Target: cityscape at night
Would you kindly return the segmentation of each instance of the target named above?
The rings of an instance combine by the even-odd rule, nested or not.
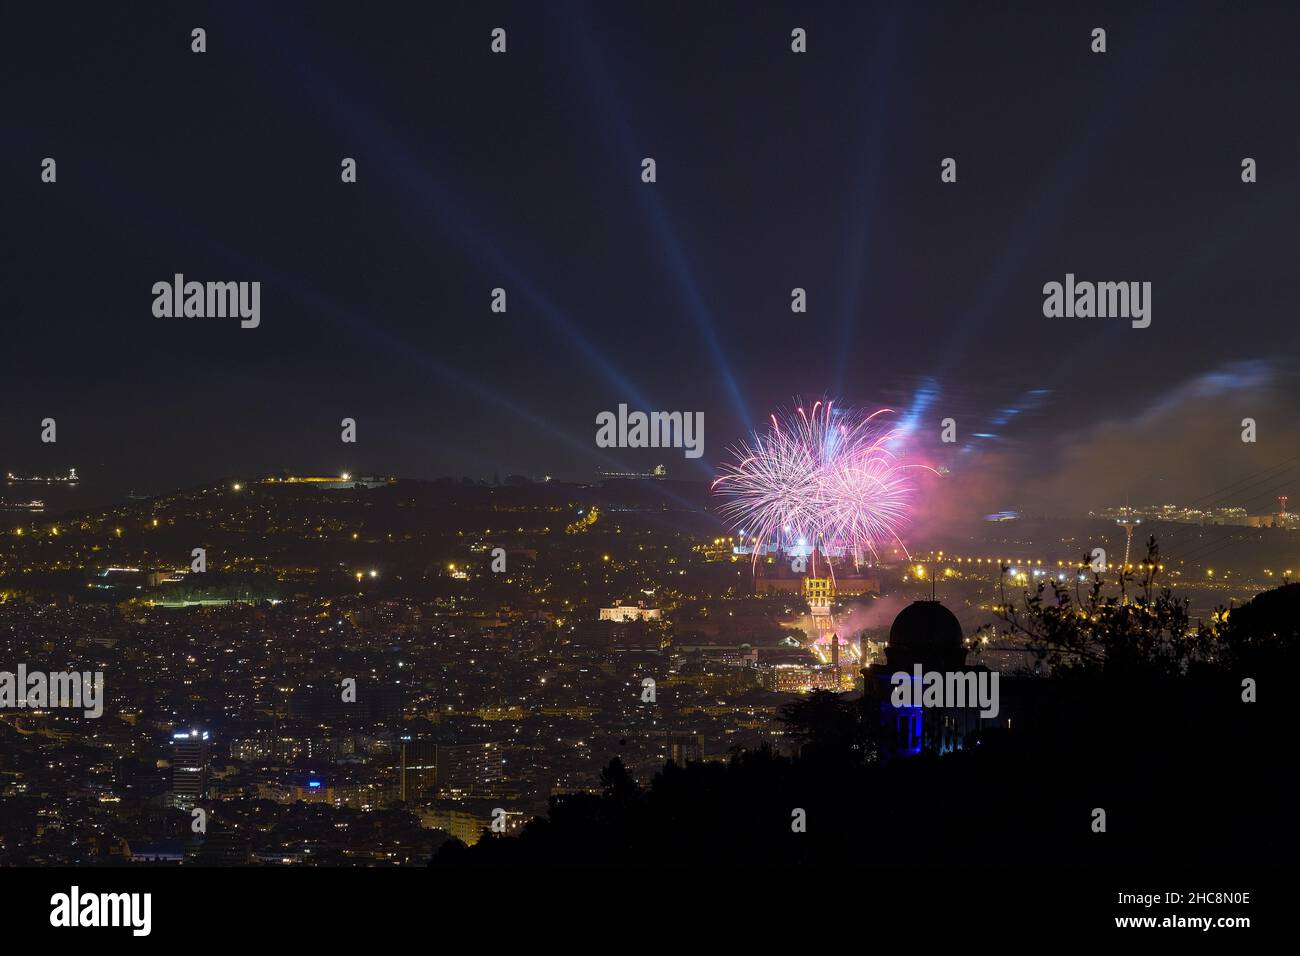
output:
[[[8,322],[0,365],[0,904],[21,929],[192,939],[201,897],[216,940],[293,912],[264,938],[290,940],[324,898],[342,914],[400,912],[496,923],[498,887],[539,926],[562,908],[546,870],[618,869],[583,905],[624,920],[695,904],[713,872],[754,898],[860,870],[848,919],[905,940],[945,885],[995,938],[1178,929],[1232,939],[1269,924],[1280,874],[1296,867],[1289,684],[1300,650],[1300,370],[1294,345],[1300,154],[1294,67],[1300,8],[1288,4],[626,3],[198,3],[15,8],[3,32],[8,143],[0,158],[7,235],[0,272]]]

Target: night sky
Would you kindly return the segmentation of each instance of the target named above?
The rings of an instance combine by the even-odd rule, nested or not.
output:
[[[232,475],[281,470],[487,477],[515,472],[589,481],[600,467],[667,465],[673,477],[707,477],[732,443],[797,395],[897,408],[924,460],[950,468],[948,506],[961,510],[1021,508],[1073,514],[1129,501],[1189,503],[1300,455],[1295,353],[1300,251],[1300,7],[1123,3],[1053,14],[1049,4],[427,3],[409,13],[381,4],[14,4],[3,13],[0,178],[4,335],[0,353],[0,466],[28,472],[78,467],[95,493],[155,492]],[[703,411],[706,455],[596,449],[595,415],[623,403],[645,410]],[[245,331],[236,319],[154,318],[151,285],[178,272],[193,280],[262,282],[261,327]],[[1152,327],[1138,330],[1122,319],[1044,318],[1042,286],[1070,272],[1085,280],[1152,282]],[[940,418],[957,419],[959,443],[937,444]],[[358,420],[358,445],[339,442],[342,417]],[[339,182],[342,157],[357,158],[358,183]],[[807,289],[809,313],[791,314],[791,288]],[[40,443],[40,420],[58,420],[58,444]],[[1240,442],[1242,417],[1258,420],[1259,443]],[[958,160],[958,183],[940,183],[942,158]],[[490,312],[491,289],[507,289],[508,313]],[[808,53],[790,52],[792,28],[807,29]],[[57,159],[58,183],[41,183],[41,159]],[[192,27],[207,29],[207,53],[190,52]],[[491,53],[490,31],[507,29],[508,53]],[[1107,53],[1090,52],[1092,28],[1107,29]],[[1240,181],[1245,156],[1257,159],[1259,182]],[[640,182],[645,156],[657,160],[657,183]]]

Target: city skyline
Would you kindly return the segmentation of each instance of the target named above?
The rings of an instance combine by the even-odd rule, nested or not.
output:
[[[570,945],[599,916],[662,937],[691,907],[741,929],[798,921],[883,943],[972,928],[998,942],[1146,928],[1234,931],[1271,925],[1274,875],[1295,865],[1290,680],[1300,661],[1300,396],[1296,44],[1300,6],[1264,1],[1178,5],[730,0],[349,4],[326,0],[187,0],[183,3],[22,5],[4,17],[0,277],[0,820],[0,898],[13,926],[188,940],[375,940],[411,924],[527,927],[534,945]],[[849,868],[855,889],[844,915],[801,901],[755,909],[721,894],[719,871],[751,898]],[[576,903],[530,876],[576,867],[620,871]]]

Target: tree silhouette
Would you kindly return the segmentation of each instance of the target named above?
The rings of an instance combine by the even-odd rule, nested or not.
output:
[[[1208,629],[1191,627],[1187,601],[1173,596],[1167,587],[1157,590],[1156,582],[1161,566],[1158,546],[1154,537],[1148,540],[1146,559],[1139,565],[1140,575],[1122,566],[1114,573],[1120,596],[1105,595],[1105,575],[1094,572],[1085,595],[1076,583],[1073,589],[1053,579],[1039,583],[1033,591],[1024,591],[1022,607],[1017,607],[1004,596],[997,615],[1014,633],[1026,638],[1031,652],[1054,668],[1077,667],[1183,675],[1192,663],[1208,659],[1214,634]],[[1135,580],[1139,583],[1138,594],[1130,600],[1127,592]]]
[[[808,759],[861,765],[874,759],[878,752],[878,714],[875,708],[860,700],[845,700],[842,696],[826,690],[815,690],[806,696],[797,697],[782,706],[779,716],[787,735],[800,745],[800,755]]]

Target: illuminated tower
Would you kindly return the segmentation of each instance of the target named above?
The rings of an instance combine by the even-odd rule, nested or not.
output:
[[[1123,561],[1121,568],[1121,576],[1128,568],[1134,527],[1141,523],[1140,519],[1129,516],[1118,520],[1117,524],[1124,528],[1126,532],[1126,543]],[[1122,604],[1128,605],[1129,601],[1126,585],[1121,580],[1121,586],[1123,591]]]
[[[182,809],[191,809],[206,796],[209,768],[209,735],[207,731],[190,730],[174,732],[172,736],[171,761],[172,781],[172,805]]]
[[[814,648],[823,643],[828,637],[832,641],[831,658],[834,679],[838,688],[839,674],[839,658],[838,637],[834,635],[831,608],[835,593],[834,583],[832,578],[804,577],[802,588],[803,595],[809,606],[812,622],[812,632],[811,637]]]
[[[1117,524],[1124,528],[1126,532],[1126,544],[1123,562],[1122,569],[1127,569],[1129,562],[1134,527],[1142,522],[1139,518],[1126,517],[1117,521]]]

